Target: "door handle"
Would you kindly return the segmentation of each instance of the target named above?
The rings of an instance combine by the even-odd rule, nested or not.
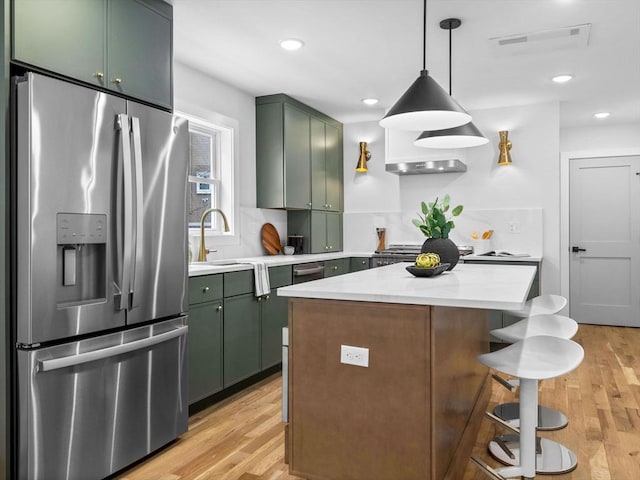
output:
[[[582,252],[586,252],[586,249],[580,248],[577,246],[573,246],[572,248],[572,252],[575,253]]]
[[[105,348],[69,356],[39,361],[37,367],[37,372],[44,372],[74,366],[93,361],[104,359],[156,345],[186,334],[189,327],[185,325],[163,333],[142,339]]]

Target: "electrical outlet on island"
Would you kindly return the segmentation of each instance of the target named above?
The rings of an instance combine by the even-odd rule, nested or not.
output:
[[[341,345],[341,354],[340,363],[347,364],[364,367],[369,367],[369,349],[367,348],[345,345]]]

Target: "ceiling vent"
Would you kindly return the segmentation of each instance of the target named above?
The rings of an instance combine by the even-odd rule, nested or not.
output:
[[[562,49],[570,49],[585,48],[588,46],[591,24],[582,24],[549,30],[545,30],[501,37],[497,37],[489,39],[493,50],[498,55],[516,55],[552,51]]]

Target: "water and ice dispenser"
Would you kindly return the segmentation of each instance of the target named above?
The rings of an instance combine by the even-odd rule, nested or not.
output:
[[[103,214],[58,213],[56,221],[57,249],[57,268],[60,273],[57,288],[57,303],[60,308],[102,301],[106,298],[106,280],[107,258],[106,252],[107,232],[107,216]]]

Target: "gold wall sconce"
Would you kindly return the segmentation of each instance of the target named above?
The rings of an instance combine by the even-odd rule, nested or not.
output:
[[[500,140],[499,145],[499,155],[498,164],[499,166],[510,165],[512,164],[510,153],[512,146],[512,142],[508,138],[508,131],[498,131]]]
[[[367,149],[367,142],[359,142],[360,149],[360,153],[358,162],[356,168],[356,172],[368,172],[367,163],[371,157],[371,153]]]

